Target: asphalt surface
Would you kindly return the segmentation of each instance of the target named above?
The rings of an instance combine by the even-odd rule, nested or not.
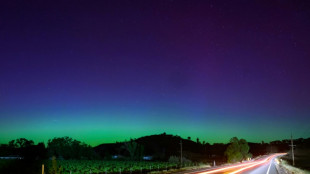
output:
[[[259,166],[247,171],[243,172],[240,173],[245,174],[279,174],[277,169],[276,166],[277,164],[275,160],[277,158],[276,157],[272,158],[269,162],[269,163],[261,165],[259,165]]]
[[[230,165],[215,167],[204,169],[190,171],[186,171],[178,173],[179,174],[279,174],[276,165],[277,165],[276,158],[285,154],[273,154],[271,155],[265,156],[255,160],[242,163],[238,163]]]

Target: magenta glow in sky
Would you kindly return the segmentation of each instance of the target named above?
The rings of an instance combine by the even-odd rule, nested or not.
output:
[[[0,143],[6,143],[10,140],[23,137],[37,141],[45,141],[56,136],[70,136],[94,145],[106,142],[121,141],[146,135],[165,132],[179,135],[183,137],[197,137],[208,142],[227,142],[231,137],[235,136],[256,142],[289,138],[291,131],[298,137],[308,137],[310,117],[310,82],[309,43],[310,39],[309,2],[302,1],[161,1],[78,1],[22,2],[12,1],[2,2],[0,12],[1,19],[0,40]]]

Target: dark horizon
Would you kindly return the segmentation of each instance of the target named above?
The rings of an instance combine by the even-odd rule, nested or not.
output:
[[[245,138],[241,137],[234,136],[229,139],[225,142],[215,142],[211,143],[207,141],[202,140],[198,137],[194,137],[190,136],[189,135],[190,139],[187,138],[189,137],[183,137],[176,135],[171,134],[164,132],[159,134],[146,135],[139,137],[134,138],[130,137],[122,141],[110,142],[103,142],[96,145],[92,145],[86,142],[82,141],[78,139],[74,139],[76,140],[91,146],[92,147],[96,147],[100,145],[107,144],[114,144],[128,142],[132,140],[136,140],[142,138],[153,136],[165,135],[172,136],[176,136],[182,138],[180,139],[188,140],[195,142],[197,142],[197,138],[198,138],[200,143],[202,144],[204,143],[212,145],[217,144],[229,144],[231,138],[236,137],[239,139],[243,139]],[[269,141],[260,140],[262,141],[253,142],[249,141],[248,143],[261,144],[263,141],[265,144],[269,144],[273,142],[279,141],[292,140],[289,138],[285,139],[277,139]],[[47,146],[48,142],[41,141],[35,142],[35,140],[34,143],[35,145],[40,143],[44,143],[46,147]],[[57,138],[65,138],[63,137],[73,138],[69,136],[63,136],[61,137],[55,137],[48,139],[51,140]],[[293,138],[293,141],[301,139],[310,139],[310,135],[309,137],[301,138]],[[0,143],[0,145],[3,144],[9,144],[9,142],[5,143]],[[32,141],[34,140],[29,139],[26,138],[28,141]],[[18,139],[23,138],[25,137],[19,137]],[[16,139],[12,139],[12,140],[16,140]],[[246,138],[245,140],[247,141]]]
[[[22,137],[38,142],[65,135],[93,145],[103,142],[112,142],[165,132],[183,137],[199,138],[203,141],[225,143],[232,137],[237,136],[251,142],[270,141],[280,139],[289,139],[292,132],[295,138],[305,138],[309,135],[310,111],[310,51],[309,47],[310,37],[310,1],[184,1],[65,1],[23,2],[13,1],[1,2],[0,13],[2,17],[0,33],[0,80],[0,144]]]

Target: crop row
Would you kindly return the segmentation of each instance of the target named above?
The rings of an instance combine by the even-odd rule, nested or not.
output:
[[[152,171],[158,171],[167,170],[180,167],[175,163],[163,162],[157,162],[135,161],[112,161],[90,160],[61,160],[57,162],[57,173],[66,174],[121,174],[125,173],[130,174],[135,174],[146,173]],[[55,173],[55,164],[51,161],[47,161],[47,173]]]

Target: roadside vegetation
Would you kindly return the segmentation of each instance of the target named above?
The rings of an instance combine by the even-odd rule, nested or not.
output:
[[[240,139],[240,141],[237,137],[233,137],[230,141],[230,143],[225,152],[225,154],[227,157],[227,162],[230,163],[240,162],[244,160],[248,160],[248,159],[252,158],[252,154],[250,153],[249,152],[250,147],[245,139]]]
[[[292,152],[293,151],[289,150],[287,155],[286,155],[281,158],[285,163],[286,166],[293,166],[296,168],[302,169],[303,170],[310,171],[310,138],[306,139],[298,139],[294,140],[294,144],[296,145],[294,148],[294,159],[295,165],[293,165],[292,156]]]
[[[285,160],[280,159],[282,160],[279,160],[279,165],[281,169],[279,170],[283,170],[286,172],[284,173],[293,174],[310,174],[310,171],[301,169],[293,166],[287,161]]]

